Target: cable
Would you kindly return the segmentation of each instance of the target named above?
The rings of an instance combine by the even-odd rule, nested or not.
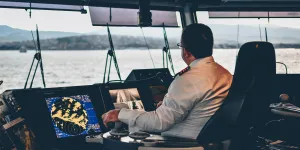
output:
[[[259,27],[260,37],[261,42],[262,40],[262,38],[261,27],[259,23]]]
[[[39,54],[39,58],[40,68],[42,79],[44,87],[45,89],[46,87],[45,79],[44,72],[43,63],[41,51],[41,47],[40,43],[39,32],[38,27],[36,24],[36,28],[37,40],[37,45]]]
[[[32,88],[35,77],[37,70],[37,69],[39,65],[38,65],[40,62],[40,60],[38,60],[36,67],[34,71],[33,77],[30,85],[30,90]]]
[[[27,87],[27,86],[31,72],[35,59],[35,57],[34,57],[29,71],[25,84],[24,87],[25,90]]]
[[[41,49],[39,35],[38,26],[36,26],[37,42],[38,43],[35,43],[35,39],[34,38],[33,33],[31,30],[33,41],[33,42],[35,45],[36,50],[36,54],[34,55],[32,63],[26,80],[24,88],[25,90],[27,87],[27,86],[31,72],[32,71],[35,60],[36,59],[37,61],[36,66],[34,70],[33,76],[31,82],[30,87],[31,89],[35,78],[36,72],[38,68],[39,64],[40,65],[40,69],[43,83],[45,89],[46,87],[44,72],[42,60]]]
[[[108,74],[107,80],[109,83],[110,78],[111,66],[113,60],[114,62],[114,63],[119,79],[122,80],[121,77],[120,71],[117,60],[114,48],[114,46],[111,34],[109,27],[109,24],[107,24],[108,39],[109,41],[110,46],[110,50],[108,51],[106,59],[105,68],[103,82],[104,84],[106,81],[105,82],[106,78],[106,74],[108,62],[108,57],[110,57],[109,63]]]
[[[37,53],[37,51],[38,51],[36,42],[35,41],[35,40],[32,30],[31,31],[32,37],[34,45]]]
[[[30,19],[32,15],[32,5],[31,0],[30,0],[30,3],[29,14]]]
[[[112,20],[112,8],[110,6],[110,14],[109,19],[110,17],[110,23]]]
[[[240,48],[239,39],[239,35],[240,25],[238,22],[237,29],[237,46],[236,59],[238,57],[238,53]],[[238,18],[240,18],[240,11],[238,14]]]
[[[278,120],[272,120],[266,123],[264,126],[268,126],[270,123],[277,122],[284,121],[284,119],[280,119]]]
[[[240,25],[238,23],[237,34],[237,44],[238,50],[240,48],[239,41],[239,33]]]
[[[171,54],[170,49],[169,43],[166,30],[165,27],[164,23],[163,26],[163,30],[165,45],[165,49],[164,49],[163,50],[163,54],[164,54],[164,51],[164,50],[166,50],[165,53],[166,51],[166,56],[167,68],[169,68],[168,64],[168,60],[170,62],[171,70],[172,70],[174,75],[175,75],[175,71],[173,62]],[[163,65],[165,68],[164,59],[164,58],[163,59]],[[163,55],[163,57],[165,56]]]
[[[265,27],[265,32],[266,42],[268,42],[268,38],[267,27]]]
[[[277,64],[281,64],[285,67],[286,73],[287,74],[288,74],[288,70],[287,65],[282,62],[276,62]]]
[[[237,33],[237,44],[238,50],[240,48],[239,39],[240,25],[238,22]],[[238,14],[238,18],[240,18],[240,11]]]
[[[149,54],[151,58],[152,63],[154,68],[156,68],[151,54],[147,41],[142,27],[141,26],[141,30],[146,44]]]

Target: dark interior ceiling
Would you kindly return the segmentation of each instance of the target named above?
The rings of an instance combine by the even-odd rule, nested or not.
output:
[[[23,2],[27,2],[31,1],[32,3],[36,3],[55,4],[74,5],[96,6],[114,7],[127,8],[138,8],[139,6],[139,0],[7,0],[5,1]],[[176,0],[151,0],[151,7],[154,9],[170,9],[175,10],[180,8],[180,5],[176,4],[175,1]]]
[[[236,10],[242,11],[257,10],[262,10],[266,11],[270,10],[277,11],[289,11],[300,10],[300,0],[224,0],[218,5],[209,5],[199,4],[198,7],[199,10]],[[23,2],[41,3],[52,4],[77,5],[100,6],[112,7],[129,8],[138,8],[139,0],[6,0],[4,1]],[[175,0],[151,0],[151,9],[170,10],[178,10],[181,8],[182,4],[175,3]],[[203,3],[208,0],[197,0]],[[198,1],[194,0],[192,1]]]
[[[299,11],[300,9],[300,0],[228,0],[223,2],[218,6],[211,6],[199,5],[199,10],[210,10],[219,11],[217,10],[224,11]]]

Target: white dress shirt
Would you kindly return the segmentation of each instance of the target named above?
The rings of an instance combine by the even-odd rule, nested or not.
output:
[[[124,123],[128,124],[130,133],[137,130],[152,132],[158,132],[165,136],[179,137],[183,138],[196,139],[202,128],[211,117],[218,110],[224,99],[227,95],[232,81],[232,75],[224,68],[215,62],[212,56],[193,61],[190,65],[190,70],[180,76],[176,77],[170,86],[161,106],[154,111],[149,112],[125,109],[121,109],[118,118]]]

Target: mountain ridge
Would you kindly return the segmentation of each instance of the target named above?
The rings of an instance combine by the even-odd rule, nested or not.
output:
[[[9,42],[21,41],[32,40],[32,36],[31,31],[15,28],[5,25],[0,25],[0,43]],[[42,39],[57,38],[71,36],[80,35],[80,33],[68,32],[50,31],[39,31],[40,37],[40,39]],[[32,31],[34,34],[34,36],[36,36],[35,34],[36,30]]]
[[[48,31],[39,31],[42,50],[100,50],[109,49],[109,44],[106,30],[102,30],[84,34],[83,33]],[[231,25],[211,24],[210,26],[214,34],[215,42],[215,48],[237,48],[238,44],[242,44],[251,41],[262,41],[266,39],[265,34],[265,28],[258,29],[258,27],[245,25],[240,25],[238,30],[237,26]],[[5,25],[0,26],[0,50],[16,50],[21,47],[25,47],[28,49],[35,49],[35,46],[33,45],[31,31],[13,28]],[[123,27],[119,28],[112,27],[112,35],[114,44],[117,49],[128,49],[132,48],[137,49],[147,49],[146,44],[139,28],[132,28],[128,29]],[[300,48],[300,29],[274,26],[270,26],[267,30],[268,38],[276,47],[283,48]],[[161,49],[165,46],[162,32],[158,34],[159,28],[146,28],[146,37],[149,48],[157,49]],[[177,28],[167,28],[167,33],[171,49],[172,48],[177,48],[176,44],[180,41],[181,30]]]

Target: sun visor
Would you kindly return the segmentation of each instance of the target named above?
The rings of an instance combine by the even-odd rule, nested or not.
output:
[[[300,12],[223,12],[217,11],[219,12],[209,11],[208,14],[209,14],[209,18],[300,18]]]
[[[80,11],[82,8],[82,6],[71,5],[67,5],[49,4],[35,3],[31,3],[31,5],[30,7],[30,3],[24,2],[14,2],[0,1],[0,8],[12,8],[29,9],[33,9],[50,10],[54,10],[71,11]]]
[[[137,27],[138,25],[138,9],[113,8],[105,7],[89,7],[89,8],[91,19],[93,26],[105,26],[108,24],[111,26],[122,26]],[[165,28],[166,27],[178,27],[177,17],[175,11],[167,11],[151,10],[152,14],[152,26],[155,27],[162,27],[164,23]]]

